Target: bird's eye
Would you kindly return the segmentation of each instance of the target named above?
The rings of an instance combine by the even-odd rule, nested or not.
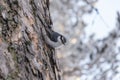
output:
[[[66,43],[66,39],[62,36],[61,35],[61,40],[64,45]]]

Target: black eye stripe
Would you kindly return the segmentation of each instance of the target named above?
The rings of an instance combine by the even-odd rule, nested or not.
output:
[[[61,40],[63,44],[65,44],[66,40],[63,36],[61,36]]]
[[[60,36],[61,41],[63,42],[62,36]]]
[[[63,42],[62,36],[60,36],[60,38]]]

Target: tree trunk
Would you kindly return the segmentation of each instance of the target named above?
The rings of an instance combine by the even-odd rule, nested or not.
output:
[[[45,28],[50,26],[52,23],[50,16],[49,9],[49,0],[0,0],[0,80],[60,80],[60,72],[57,61],[56,62],[55,50],[46,44],[43,37],[43,33],[41,28]]]

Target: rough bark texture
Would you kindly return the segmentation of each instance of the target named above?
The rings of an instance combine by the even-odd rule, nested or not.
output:
[[[55,50],[46,45],[46,44],[42,35],[42,31],[41,28],[49,27],[52,23],[49,12],[49,0],[0,0],[0,80],[60,80],[60,73],[59,68],[57,63],[55,54]]]

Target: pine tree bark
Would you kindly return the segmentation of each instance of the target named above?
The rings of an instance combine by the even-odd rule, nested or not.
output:
[[[44,40],[42,34],[43,34],[41,28],[50,27],[48,26],[53,24],[52,23],[50,16],[49,9],[49,0],[0,0],[0,80],[60,80],[60,72],[56,58],[55,53],[55,49],[51,48],[52,47],[47,46]]]

